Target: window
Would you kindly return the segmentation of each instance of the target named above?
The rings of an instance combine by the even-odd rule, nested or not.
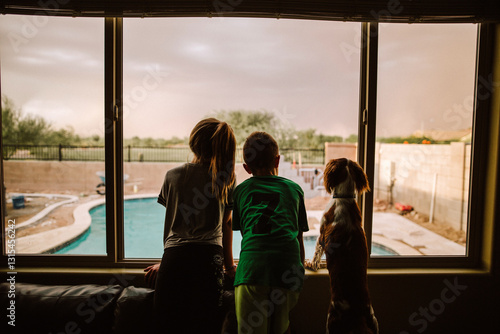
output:
[[[36,192],[54,187],[62,193],[69,191],[88,206],[81,209],[101,220],[102,238],[88,252],[76,248],[73,254],[100,256],[100,265],[143,265],[142,259],[161,257],[163,225],[162,208],[155,201],[166,170],[191,159],[185,138],[198,120],[205,116],[229,117],[252,112],[268,117],[267,130],[277,137],[287,168],[304,181],[303,187],[325,202],[306,203],[313,232],[326,201],[317,173],[331,157],[348,156],[364,165],[374,190],[359,203],[366,214],[364,223],[372,249],[372,266],[396,266],[403,263],[413,266],[466,264],[480,250],[472,237],[479,228],[476,210],[469,209],[481,198],[471,194],[482,186],[474,180],[482,160],[473,146],[482,140],[477,130],[488,120],[473,112],[474,92],[476,25],[406,25],[287,20],[214,18],[124,19],[107,18],[104,30],[102,19],[83,19],[47,18],[51,25],[42,26],[37,16],[18,17],[4,16],[0,21],[4,40],[12,31],[19,36],[19,53],[2,49],[2,94],[8,97],[28,115],[41,115],[51,121],[55,138],[73,135],[86,144],[78,147],[59,146],[44,163],[48,169],[39,168],[29,184],[22,184],[22,170],[39,162],[38,154],[30,147],[10,146],[8,139],[13,138],[9,129],[2,127],[4,176],[8,198],[19,192]],[[397,235],[381,233],[386,222],[380,215],[381,205],[395,208],[410,204],[418,214],[428,207],[435,223],[444,221],[451,213],[458,218],[457,229],[465,232],[463,251],[456,252],[447,250],[426,254],[422,249],[436,246],[440,242],[410,244]],[[135,205],[146,205],[147,211],[159,210],[154,232],[148,223],[131,224],[145,221]],[[440,140],[430,129],[441,133],[468,130],[463,142]],[[444,174],[429,167],[430,150],[436,150],[437,162],[444,164]],[[74,265],[71,255],[51,254],[63,265]],[[37,30],[33,37],[22,36],[30,20]],[[6,227],[16,212],[9,202],[4,223]],[[249,130],[233,124],[240,143]],[[321,154],[318,159],[315,149],[300,147],[315,142]],[[61,210],[72,211],[72,202],[59,205]],[[30,231],[18,229],[15,237],[20,239]],[[74,120],[73,131],[59,132]],[[17,254],[50,252],[54,250],[21,251]],[[418,138],[419,144],[403,143],[413,136]],[[370,99],[365,113],[358,103]],[[241,169],[237,172],[239,182],[246,177]],[[402,143],[393,144],[390,138],[401,137]],[[415,173],[418,168],[425,169],[425,176]],[[459,181],[451,180],[452,174],[460,174]],[[402,253],[402,249],[412,248],[415,253]],[[417,242],[422,230],[414,229]],[[28,80],[34,84],[17,89]],[[30,122],[28,128],[34,130],[37,123]],[[145,239],[134,238],[145,231]],[[413,199],[423,197],[423,205]],[[451,153],[440,153],[447,146]],[[25,255],[26,264],[34,259]],[[9,46],[13,39],[1,42]],[[431,118],[426,110],[435,110]],[[68,238],[70,244],[81,242]],[[36,155],[37,161],[26,161]],[[60,61],[50,68],[55,58]],[[90,262],[92,257],[79,257]],[[366,34],[368,28],[377,33]],[[45,257],[36,257],[43,263]]]
[[[272,134],[279,143],[283,157],[279,174],[294,180],[304,188],[311,231],[305,237],[307,256],[313,256],[322,211],[328,198],[322,188],[321,175],[326,157],[348,153],[352,159],[356,159],[357,121],[357,103],[359,72],[359,23],[344,23],[321,21],[273,20],[252,18],[222,19],[191,18],[187,19],[124,19],[124,173],[128,176],[123,188],[126,198],[124,206],[125,257],[161,257],[164,210],[156,201],[166,170],[193,159],[187,144],[192,127],[204,117],[215,117],[226,121],[234,128],[240,151],[247,135],[256,130],[264,130]],[[239,150],[236,171],[238,184],[250,176],[242,168],[241,154]],[[238,258],[241,235],[237,231],[234,235],[234,256]],[[145,34],[152,38],[144,39]]]
[[[80,240],[69,245],[73,239],[81,240],[86,238],[90,221],[82,210],[75,210],[76,220],[73,219],[73,210],[82,205],[87,205],[98,197],[95,188],[101,181],[99,176],[104,177],[104,126],[103,117],[104,101],[103,62],[104,28],[102,19],[77,19],[41,16],[3,16],[0,20],[2,55],[1,71],[2,95],[2,126],[4,179],[6,190],[5,222],[16,227],[16,254],[56,253],[64,249],[66,254],[102,254],[106,252],[105,236],[95,241],[91,249],[83,250],[78,247]],[[91,230],[99,232],[93,224]]]
[[[380,24],[379,29],[376,145],[375,149],[374,204],[372,240],[396,250],[400,255],[419,256],[465,256],[467,252],[469,190],[474,98],[474,86],[477,26],[469,24],[441,25],[416,25]]]

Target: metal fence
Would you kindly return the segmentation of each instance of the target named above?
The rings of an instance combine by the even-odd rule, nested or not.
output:
[[[301,148],[299,149],[280,149],[280,153],[284,158],[284,160],[290,162],[294,162],[294,161],[298,164],[318,164],[323,165],[325,162],[325,149],[315,149]]]
[[[3,160],[43,160],[76,161],[104,161],[105,154],[104,151],[104,147],[100,146],[76,146],[54,145],[3,145]]]
[[[3,160],[35,160],[70,161],[105,161],[105,150],[104,146],[77,146],[55,145],[3,145]],[[186,162],[192,160],[193,154],[188,146],[162,147],[141,147],[125,146],[123,153],[123,158],[125,162]],[[286,161],[307,164],[324,164],[325,154],[324,149],[309,149],[305,148],[297,149],[292,149],[287,148],[280,149],[280,153]],[[236,155],[237,162],[242,162],[242,152],[239,148]]]

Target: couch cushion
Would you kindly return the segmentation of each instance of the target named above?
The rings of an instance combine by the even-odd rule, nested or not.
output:
[[[153,308],[154,290],[129,286],[124,289],[117,300],[115,311],[115,320],[114,329],[116,334],[124,334],[151,333],[153,324]]]
[[[15,299],[8,297],[9,286],[4,283],[0,287],[0,296],[3,305],[11,300],[15,300],[15,316],[16,332],[21,333],[102,333],[112,333],[113,318],[116,301],[123,288],[118,285],[111,286],[95,285],[61,285],[53,286],[22,283],[17,282],[15,286]]]

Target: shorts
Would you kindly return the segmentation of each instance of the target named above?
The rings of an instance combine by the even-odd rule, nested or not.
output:
[[[235,294],[236,314],[238,322],[238,334],[263,334],[267,333],[280,334],[285,333],[289,326],[289,316],[290,312],[297,303],[299,295],[299,292],[277,287],[241,284],[235,288]]]

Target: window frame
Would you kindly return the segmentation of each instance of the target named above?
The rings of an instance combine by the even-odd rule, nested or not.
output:
[[[487,141],[489,134],[488,124],[490,112],[490,93],[486,98],[481,98],[482,94],[479,90],[486,89],[490,91],[491,87],[485,87],[481,80],[489,76],[492,66],[492,48],[494,35],[490,24],[478,24],[476,44],[476,67],[474,83],[474,98],[472,132],[472,137],[468,204],[469,208],[467,216],[467,240],[465,256],[444,255],[440,256],[396,256],[392,257],[370,256],[368,268],[478,268],[481,263],[481,247],[484,215],[481,203],[484,203],[485,185],[486,180],[480,176],[486,172],[486,156],[488,149]],[[375,164],[375,153],[374,148],[376,140],[375,135],[376,120],[371,113],[376,107],[376,87],[371,86],[376,80],[367,82],[366,95],[366,100],[373,102],[370,109],[370,105],[367,101],[368,111],[364,130],[368,136],[363,143],[360,139],[359,146],[370,143],[374,146],[364,146],[358,154],[362,155],[364,150],[364,169],[368,168],[367,173],[370,184],[374,184],[374,177],[372,168]],[[373,196],[369,194],[362,197],[361,202],[365,230],[371,232]],[[373,34],[363,33],[362,36],[368,44],[373,43],[374,48],[378,48],[378,30]],[[368,65],[375,73],[378,63],[368,60]],[[371,249],[371,234],[367,236],[369,249]],[[360,123],[360,134],[362,128]]]
[[[72,255],[16,254],[16,262],[19,267],[117,267],[140,268],[158,261],[158,259],[132,259],[124,257],[123,167],[123,17],[108,17],[104,19],[105,49],[104,53],[105,71],[105,162],[106,178],[106,243],[107,255],[92,256],[84,255]],[[466,256],[418,256],[370,257],[369,268],[478,268],[481,263],[483,228],[483,203],[485,195],[485,181],[481,176],[486,172],[490,113],[491,93],[483,98],[483,89],[490,89],[481,82],[481,78],[487,78],[491,71],[493,62],[491,49],[494,44],[494,24],[482,23],[478,25],[476,69],[474,96],[473,127],[471,162],[471,173],[469,183],[469,196],[467,252]],[[361,28],[360,88],[359,97],[358,161],[365,170],[372,186],[374,179],[375,136],[377,91],[378,39],[378,22],[363,22]],[[373,195],[370,191],[357,199],[362,211],[369,249],[371,249],[371,235],[373,204]],[[5,217],[2,209],[2,258],[6,261],[5,246]],[[4,179],[2,158],[0,169],[2,185]],[[5,201],[5,189],[1,188],[2,201]]]

